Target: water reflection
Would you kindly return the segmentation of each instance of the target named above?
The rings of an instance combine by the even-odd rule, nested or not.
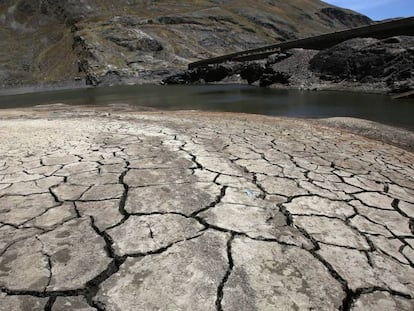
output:
[[[171,110],[180,110],[184,109],[251,113],[278,116],[309,117],[326,117],[345,116],[362,118],[398,126],[414,129],[414,100],[407,100],[394,101],[385,96],[344,92],[317,92],[290,90],[278,90],[245,86],[233,85],[167,86],[145,85],[143,86],[125,86],[100,88],[65,90],[9,96],[0,96],[0,108],[24,107],[45,104],[62,103],[74,105],[98,105],[119,103]]]

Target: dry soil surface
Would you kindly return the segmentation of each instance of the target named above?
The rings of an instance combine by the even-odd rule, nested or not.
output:
[[[108,108],[99,109],[57,106],[27,110],[0,111],[0,310],[117,310],[223,310],[227,311],[278,310],[399,310],[412,311],[414,306],[414,153],[311,121],[229,114],[138,112]]]

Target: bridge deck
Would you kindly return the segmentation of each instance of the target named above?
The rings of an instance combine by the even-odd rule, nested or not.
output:
[[[261,59],[266,58],[270,55],[281,50],[286,50],[294,48],[302,48],[319,50],[331,47],[337,44],[350,39],[360,37],[371,37],[381,39],[393,36],[402,35],[414,35],[414,17],[410,17],[393,21],[384,22],[373,25],[355,28],[306,38],[279,43],[266,46],[259,48],[242,51],[221,56],[202,60],[188,64],[188,68],[193,69],[199,67],[226,62],[227,61],[244,61]]]

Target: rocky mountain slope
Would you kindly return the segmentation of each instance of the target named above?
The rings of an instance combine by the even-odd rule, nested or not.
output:
[[[137,82],[162,76],[194,60],[265,45],[270,43],[308,36],[371,23],[370,19],[357,13],[332,6],[317,0],[261,0],[200,0],[194,1],[142,0],[0,0],[0,87],[8,86],[83,78],[90,84],[111,83],[112,79],[129,78]]]

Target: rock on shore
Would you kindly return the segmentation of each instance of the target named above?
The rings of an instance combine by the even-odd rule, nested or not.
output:
[[[265,60],[240,63],[227,63],[199,68],[172,76],[163,81],[168,84],[199,83],[237,79],[251,84],[255,83],[261,86],[276,86],[311,89],[332,88],[345,88],[376,89],[395,93],[406,92],[414,89],[414,37],[406,36],[400,36],[381,40],[370,38],[359,38],[346,41],[331,48],[322,51],[298,49],[289,50],[271,55]]]
[[[310,62],[310,69],[315,72],[321,75],[322,79],[332,81],[347,81],[365,83],[373,83],[380,82],[385,83],[392,91],[399,92],[414,90],[414,37],[403,36],[401,37],[394,37],[383,40],[378,40],[370,38],[349,40],[334,47],[320,52]]]

